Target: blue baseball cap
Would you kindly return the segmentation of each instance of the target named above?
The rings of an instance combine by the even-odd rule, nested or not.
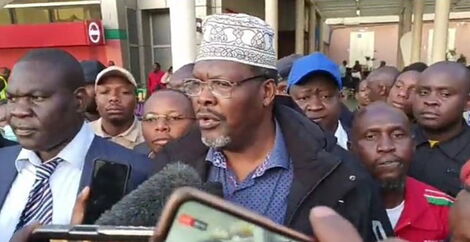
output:
[[[306,78],[318,72],[321,72],[330,74],[336,82],[340,90],[342,87],[342,83],[340,70],[338,65],[330,59],[325,55],[321,53],[314,53],[307,56],[302,57],[294,62],[290,73],[288,79],[288,91],[293,85],[297,85],[301,83],[306,80]]]

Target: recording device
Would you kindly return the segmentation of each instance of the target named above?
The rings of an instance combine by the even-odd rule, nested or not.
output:
[[[153,233],[155,225],[159,217],[168,198],[175,189],[185,186],[192,186],[218,196],[223,196],[222,187],[220,183],[207,183],[203,184],[197,172],[191,166],[176,162],[168,165],[161,171],[151,177],[113,206],[107,211],[96,221],[95,225],[90,225],[68,226],[48,225],[38,228],[33,232],[34,238],[63,239],[102,240],[110,239],[115,240],[125,239],[138,240],[144,238],[147,242]]]
[[[217,197],[189,187],[177,189],[170,197],[164,209],[155,233],[154,242],[178,242],[182,241],[189,242],[209,242],[222,241],[227,242],[236,241],[279,242],[302,242],[313,241],[313,238],[310,237],[281,225],[277,224],[270,220],[241,207],[229,203]]]
[[[103,225],[112,225],[151,226],[155,225],[168,198],[175,189],[184,186],[190,186],[202,189],[202,181],[197,172],[191,167],[182,163],[177,162],[166,166],[165,168],[150,178],[116,204],[108,211],[105,212],[96,222],[96,224]]]
[[[92,180],[90,188],[90,197],[88,201],[86,212],[84,218],[84,224],[93,224],[103,212],[109,209],[114,204],[120,200],[125,195],[131,167],[126,164],[122,164],[110,161],[99,159],[95,159],[93,166]]]

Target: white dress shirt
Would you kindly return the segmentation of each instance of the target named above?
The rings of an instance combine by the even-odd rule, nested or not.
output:
[[[335,133],[335,137],[337,138],[337,144],[346,150],[348,150],[347,144],[348,140],[348,136],[342,125],[340,121],[338,121],[338,126]]]
[[[86,155],[95,136],[93,131],[89,125],[84,123],[81,129],[69,144],[64,147],[54,159],[59,157],[63,159],[51,176],[49,180],[53,198],[53,211],[52,224],[69,224],[71,220],[72,212],[78,192],[79,185]],[[11,186],[0,213],[0,242],[8,242],[14,231],[16,226],[28,200],[29,194],[32,188],[36,178],[35,174],[36,170],[35,165],[40,165],[41,161],[35,152],[23,148],[16,159],[15,164],[18,174]]]

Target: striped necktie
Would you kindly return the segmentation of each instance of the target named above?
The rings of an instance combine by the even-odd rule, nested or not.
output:
[[[49,162],[36,166],[36,179],[31,191],[29,195],[28,201],[21,215],[19,222],[16,227],[16,230],[20,229],[26,225],[34,221],[39,222],[42,224],[49,224],[52,222],[53,206],[53,198],[52,193],[49,182],[50,177],[60,162],[63,161],[61,158],[57,158]]]

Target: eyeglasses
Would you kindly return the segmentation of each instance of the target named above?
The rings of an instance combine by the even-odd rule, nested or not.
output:
[[[232,92],[234,87],[242,85],[245,82],[253,80],[260,78],[265,77],[265,75],[259,75],[247,78],[237,82],[221,79],[210,79],[205,82],[199,79],[191,78],[185,79],[183,82],[183,89],[187,95],[192,97],[199,96],[202,92],[204,86],[208,86],[212,94],[221,98],[231,98]]]
[[[178,123],[184,120],[195,120],[195,118],[193,117],[187,117],[180,115],[161,115],[153,113],[147,113],[146,115],[145,113],[142,119],[142,122],[149,123],[155,123],[159,121],[160,119],[164,121],[164,123],[169,124],[173,124]]]

